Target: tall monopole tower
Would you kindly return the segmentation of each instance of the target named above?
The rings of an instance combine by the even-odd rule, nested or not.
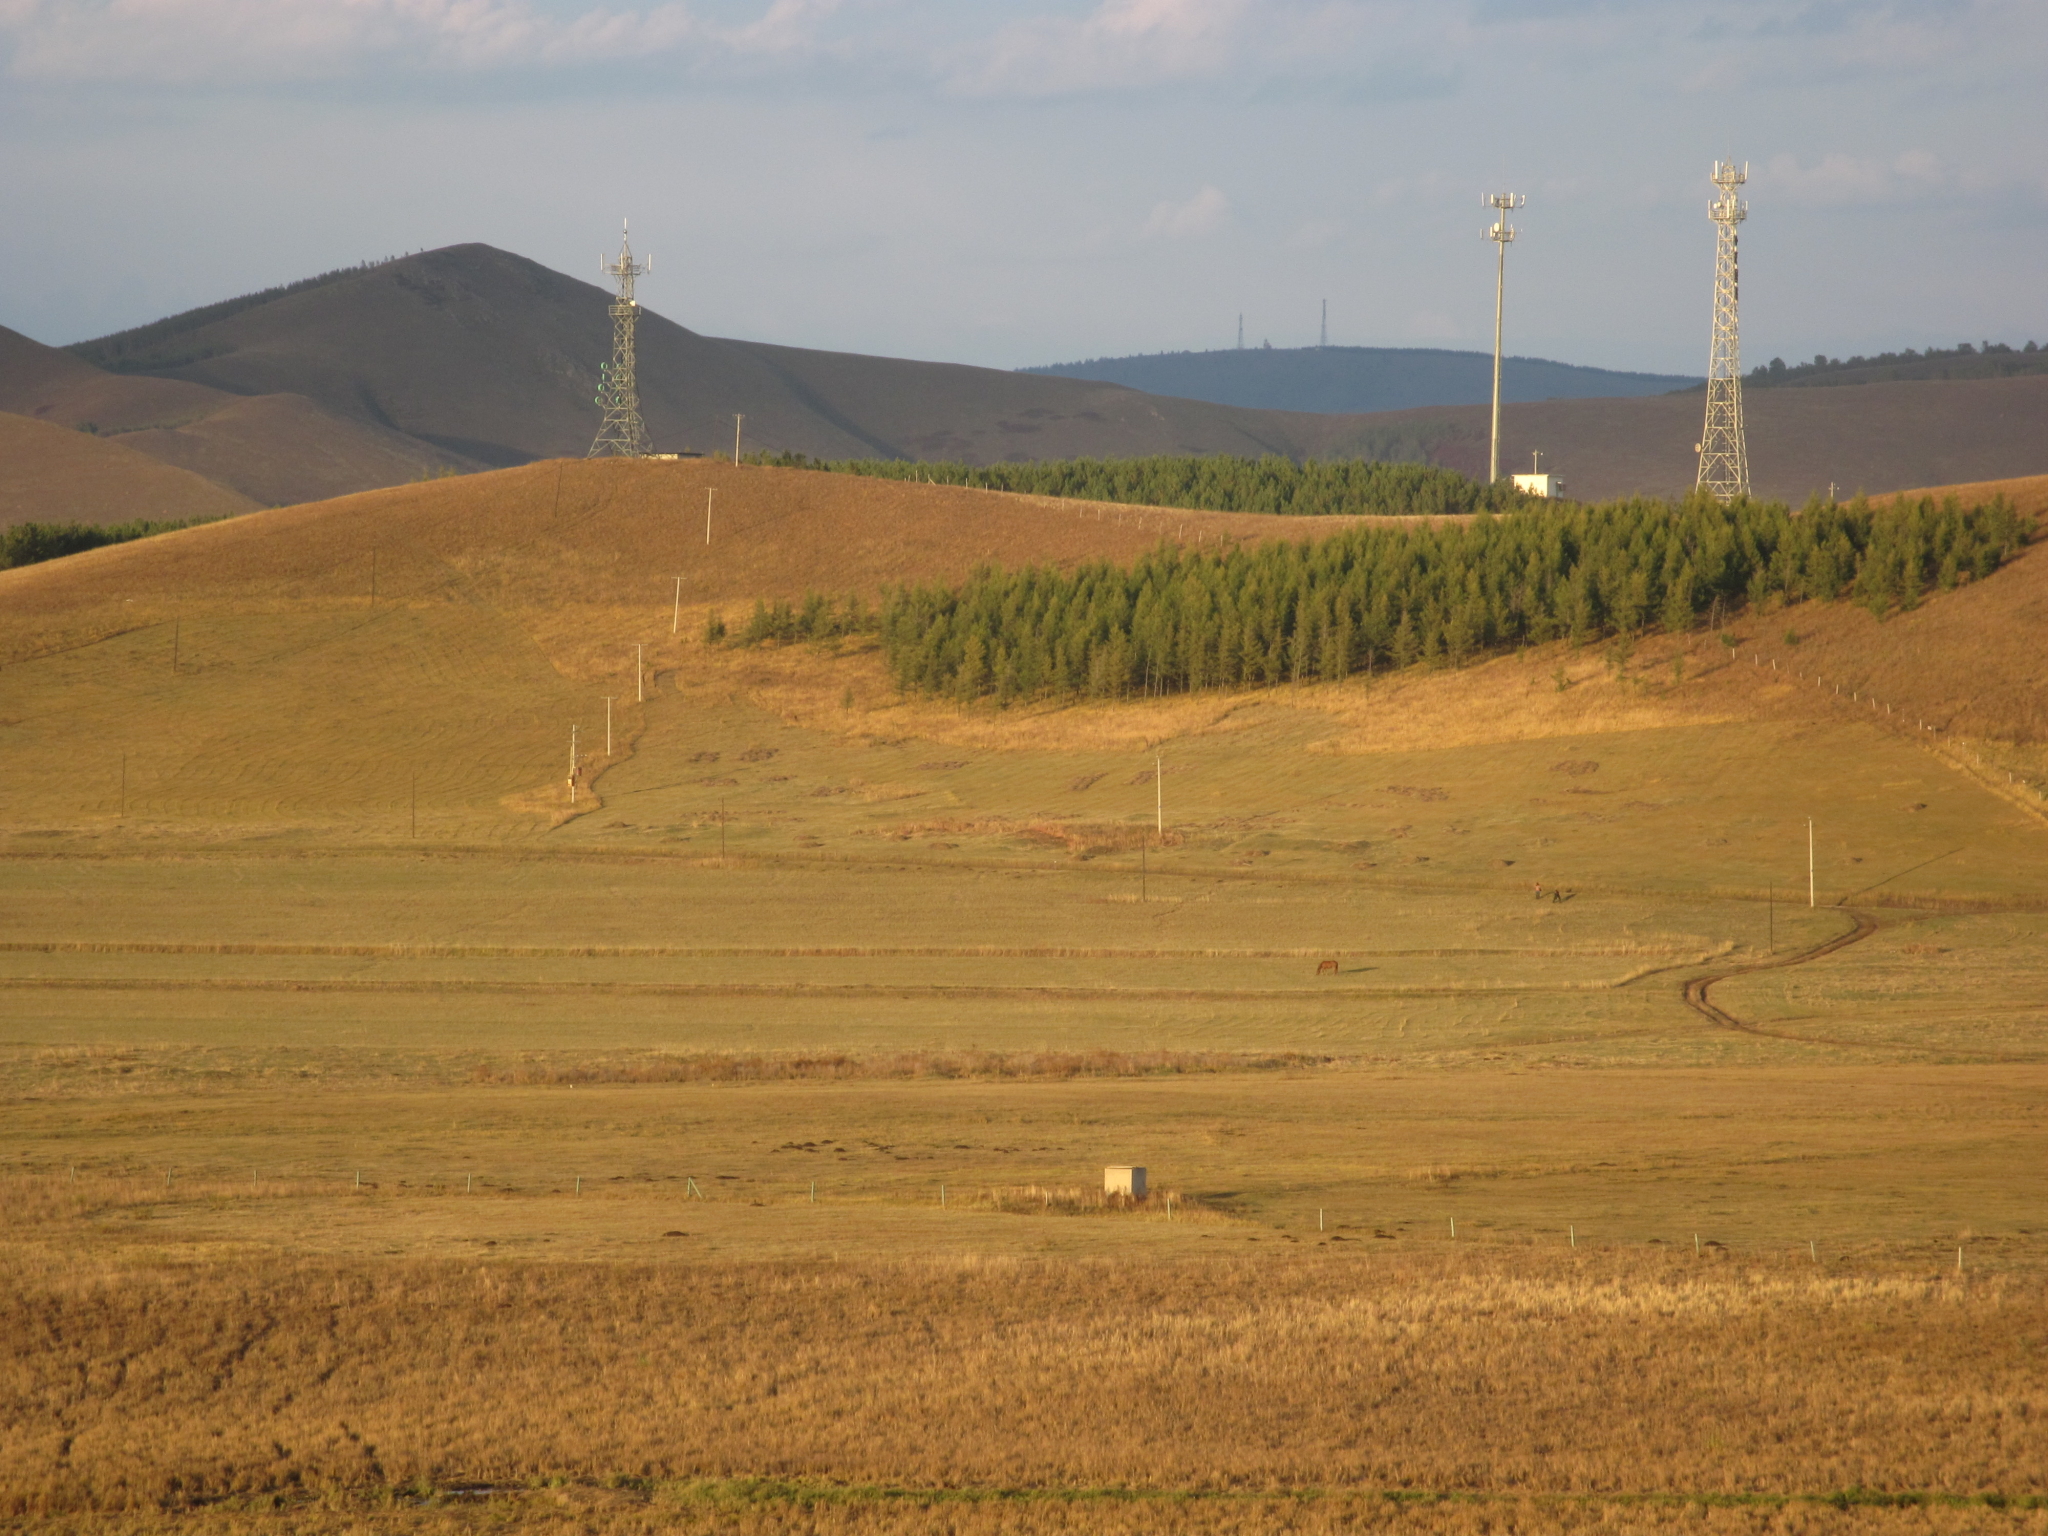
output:
[[[1736,191],[1747,180],[1748,166],[1716,161],[1711,178],[1719,193],[1708,209],[1717,229],[1713,324],[1704,429],[1698,448],[1697,486],[1724,503],[1751,494],[1744,430],[1739,335],[1739,225],[1747,216],[1747,207]]]
[[[651,270],[651,255],[644,263],[636,261],[630,247],[629,232],[622,224],[622,248],[616,260],[600,257],[601,270],[617,281],[617,296],[609,311],[614,322],[613,357],[602,373],[596,404],[604,411],[601,426],[587,456],[642,457],[651,451],[639,408],[635,370],[635,347],[638,306],[635,296],[635,279]]]

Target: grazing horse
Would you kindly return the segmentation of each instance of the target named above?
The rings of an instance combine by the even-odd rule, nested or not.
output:
[[[1325,959],[1320,962],[1316,973],[1318,977],[1327,972],[1333,974],[1340,974],[1339,962],[1334,959]]]

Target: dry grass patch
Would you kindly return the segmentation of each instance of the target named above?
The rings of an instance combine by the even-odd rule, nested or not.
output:
[[[116,1269],[15,1253],[0,1292],[0,1396],[15,1406],[0,1503],[15,1519],[193,1508],[221,1499],[315,1501],[388,1490],[757,1476],[920,1488],[1192,1492],[1417,1489],[1472,1495],[1818,1495],[1853,1487],[2028,1498],[2048,1491],[2048,1408],[2033,1361],[2048,1344],[2048,1299],[2037,1276],[1966,1283],[1898,1270],[1830,1274],[1661,1254],[1560,1256],[1502,1250],[1398,1259],[1352,1246],[1160,1264],[919,1261],[828,1266],[671,1263],[601,1270],[520,1263],[248,1263],[229,1269]]]

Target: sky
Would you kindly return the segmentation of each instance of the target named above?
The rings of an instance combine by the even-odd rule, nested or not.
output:
[[[1506,350],[1611,368],[1704,373],[1711,318],[1710,170],[1717,158],[1746,162],[1742,324],[1744,363],[2048,337],[2048,2],[2034,0],[613,0],[0,0],[0,323],[58,345],[362,260],[479,240],[593,281],[625,218],[655,266],[639,292],[646,306],[708,335],[1002,367],[1235,344],[1313,345],[1326,299],[1333,344],[1490,348],[1495,273],[1485,193],[1526,194],[1507,261]]]

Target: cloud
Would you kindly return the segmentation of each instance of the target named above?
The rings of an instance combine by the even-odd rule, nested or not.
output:
[[[1430,14],[1409,0],[1100,0],[1082,17],[1035,13],[1000,26],[986,39],[956,53],[949,84],[954,93],[969,96],[1047,97],[1096,92],[1125,92],[1192,82],[1241,82],[1252,87],[1275,80],[1345,80],[1366,65],[1358,50],[1374,53],[1376,40],[1404,14]]]
[[[1092,14],[1080,19],[1045,16],[1032,17],[1001,28],[958,84],[970,94],[1044,96],[1096,89],[1146,86],[1213,73],[1226,64],[1249,9],[1248,0],[1103,0]]]
[[[1176,239],[1193,237],[1211,233],[1226,223],[1230,216],[1230,205],[1224,194],[1214,186],[1205,186],[1192,197],[1183,203],[1161,202],[1154,207],[1144,228],[1146,237]]]
[[[1958,184],[1935,155],[1925,150],[1911,150],[1889,160],[1828,152],[1809,166],[1802,166],[1794,155],[1775,155],[1754,178],[1759,185],[1783,192],[1794,202],[1821,206],[1866,204],[1920,197],[1950,189]]]
[[[48,83],[113,82],[277,85],[382,72],[431,73],[547,69],[681,54],[689,44],[729,54],[789,52],[835,5],[834,0],[776,0],[758,20],[738,27],[713,27],[680,0],[633,10],[587,9],[557,15],[524,0],[0,0],[0,38],[12,77]]]

